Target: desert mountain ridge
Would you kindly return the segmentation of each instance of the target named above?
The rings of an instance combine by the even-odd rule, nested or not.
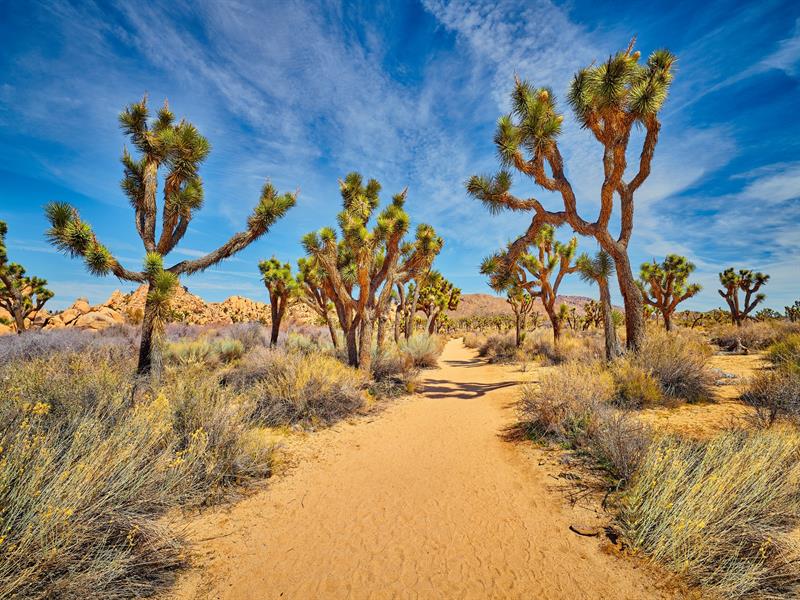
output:
[[[138,324],[142,318],[146,297],[145,286],[141,286],[127,295],[116,289],[105,302],[91,306],[86,299],[79,298],[66,310],[51,313],[44,309],[33,319],[33,326],[47,330],[69,327],[99,331],[118,324]],[[231,296],[222,302],[208,302],[180,286],[172,302],[173,321],[199,325],[224,324],[255,321],[268,324],[270,320],[269,304],[238,295]],[[488,294],[476,293],[462,295],[459,307],[447,313],[451,319],[477,316],[510,315],[512,311],[504,297]],[[289,322],[309,324],[318,322],[316,315],[302,303],[296,302],[289,307],[287,317]],[[582,313],[584,306],[591,298],[580,296],[558,296],[558,304],[564,303]],[[0,324],[0,334],[13,332],[13,328],[7,325]],[[10,316],[0,308],[0,319],[11,320]],[[540,302],[534,308],[539,312],[544,312]]]

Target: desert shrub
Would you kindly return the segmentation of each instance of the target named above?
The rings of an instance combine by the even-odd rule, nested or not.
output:
[[[424,334],[414,334],[406,341],[401,340],[399,348],[399,352],[410,359],[413,365],[420,368],[427,368],[436,367],[439,356],[443,349],[441,341],[435,336]]]
[[[496,334],[488,336],[480,346],[478,350],[479,356],[488,358],[490,363],[505,363],[514,361],[518,355],[518,351],[513,334]]]
[[[568,363],[544,375],[538,384],[528,384],[522,387],[519,407],[521,420],[529,427],[532,434],[539,437],[551,437],[558,441],[574,445],[588,430],[594,415],[600,405],[611,400],[614,393],[613,382],[609,374],[593,365],[585,365],[578,363]]]
[[[168,390],[170,404],[173,414],[172,422],[177,445],[177,461],[182,460],[185,453],[190,452],[195,455],[189,466],[195,485],[195,502],[206,502],[217,498],[233,484],[242,484],[251,480],[269,476],[273,446],[258,439],[260,432],[253,429],[254,400],[243,394],[236,394],[231,388],[221,386],[215,377],[209,377],[204,365],[169,373],[165,386]]]
[[[729,324],[715,326],[711,330],[711,340],[721,348],[728,351],[738,350],[740,345],[749,350],[761,350],[793,333],[800,333],[800,323],[778,320],[758,321],[748,321],[740,327]]]
[[[649,555],[655,562],[665,565],[724,598],[758,597],[763,598],[787,598],[800,596],[800,573],[797,548],[792,546],[786,535],[797,526],[800,513],[800,436],[794,428],[773,429],[750,432],[730,432],[704,443],[670,437],[652,443],[622,504],[619,522],[630,544]]]
[[[764,426],[770,426],[777,420],[785,418],[796,420],[800,420],[800,372],[796,371],[778,369],[774,371],[765,371],[758,374],[749,381],[747,387],[740,397],[743,402],[755,408],[757,424]]]
[[[257,322],[249,322],[247,323],[235,323],[218,328],[211,332],[212,339],[228,339],[240,342],[245,352],[247,352],[257,347],[265,347],[269,345],[269,330],[261,324]]]
[[[463,340],[464,346],[472,349],[476,349],[482,346],[486,338],[481,334],[473,332],[469,332],[464,335]]]
[[[595,413],[593,422],[585,442],[588,451],[598,463],[617,483],[618,487],[630,482],[639,466],[652,439],[652,434],[648,427],[627,412],[601,406]]]
[[[693,335],[688,332],[672,333],[654,331],[649,333],[638,353],[630,358],[631,364],[649,372],[659,383],[664,394],[672,399],[681,399],[691,402],[713,399],[715,377],[707,365],[712,349],[697,335]]]
[[[589,363],[602,359],[605,354],[603,340],[596,335],[574,335],[564,334],[557,345],[553,343],[552,334],[546,331],[535,331],[528,335],[523,345],[524,353],[537,359],[545,365],[558,365],[569,361]]]
[[[661,386],[650,371],[625,359],[619,359],[611,366],[611,371],[615,384],[615,403],[624,408],[641,408],[659,404],[664,400]]]
[[[174,569],[185,560],[181,541],[167,527],[163,517],[171,508],[218,498],[230,483],[269,473],[271,448],[253,435],[252,410],[230,390],[224,390],[202,368],[167,371],[163,389],[139,393],[133,402],[133,359],[106,355],[96,350],[60,353],[0,366],[0,572],[0,597],[51,598],[129,598],[145,596],[171,580]]]
[[[390,397],[413,392],[416,387],[419,371],[407,355],[403,355],[394,349],[385,348],[381,350],[374,350],[371,365],[373,383],[369,389],[377,396],[384,397]]]
[[[198,364],[213,366],[224,363],[228,363],[239,358],[244,354],[245,348],[241,341],[227,338],[221,339],[204,337],[194,340],[182,340],[167,344],[164,351],[165,363],[187,366]]]
[[[768,360],[774,365],[779,368],[800,373],[800,333],[794,333],[786,336],[782,339],[771,344],[768,348],[766,354]]]
[[[321,348],[317,340],[299,333],[290,332],[281,340],[279,345],[287,351],[309,355],[310,354],[319,352]]]
[[[70,328],[43,331],[39,330],[28,331],[21,335],[8,335],[0,336],[0,365],[22,360],[30,360],[63,352],[74,352],[97,351],[108,356],[121,356],[138,349],[138,333],[133,327],[118,325],[98,333]]]
[[[267,425],[282,425],[303,422],[313,424],[330,424],[353,413],[364,405],[365,399],[364,391],[367,383],[365,376],[357,370],[346,366],[334,357],[318,354],[289,353],[282,349],[257,349],[250,353],[230,372],[225,375],[225,381],[254,400],[255,417]]]

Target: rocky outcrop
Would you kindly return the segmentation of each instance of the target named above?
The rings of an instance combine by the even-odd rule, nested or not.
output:
[[[125,324],[140,324],[143,316],[146,297],[146,291],[144,285],[126,295],[117,290],[102,304],[91,307],[85,299],[78,299],[68,308],[62,312],[50,315],[44,310],[36,318],[32,326],[48,330],[71,327],[95,331],[100,331],[114,325]],[[179,287],[172,301],[170,321],[199,325],[221,325],[242,322],[261,322],[267,325],[271,322],[269,305],[241,296],[232,296],[222,302],[206,302],[201,298],[189,292],[187,288]],[[317,321],[316,315],[306,306],[299,303],[290,307],[286,319],[291,322],[300,323],[312,323]],[[12,326],[0,325],[0,334],[15,332]]]

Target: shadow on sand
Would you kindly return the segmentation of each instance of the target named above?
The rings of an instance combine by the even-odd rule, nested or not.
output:
[[[421,391],[425,396],[435,399],[451,398],[472,399],[481,397],[488,393],[496,390],[514,386],[520,383],[517,381],[508,381],[492,383],[456,382],[450,380],[438,379],[428,379],[423,382]]]

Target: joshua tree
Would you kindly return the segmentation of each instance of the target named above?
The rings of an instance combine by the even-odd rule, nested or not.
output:
[[[763,308],[755,313],[753,317],[756,321],[760,321],[760,322],[772,320],[781,319],[781,314],[775,310],[771,308]]]
[[[791,322],[795,322],[800,321],[800,300],[796,300],[792,306],[785,306],[785,315],[787,319]]]
[[[259,266],[263,281],[268,291],[270,301],[271,321],[270,347],[274,347],[277,343],[279,334],[280,325],[291,297],[298,292],[298,285],[291,272],[291,267],[289,263],[281,263],[274,255],[271,259],[260,261]]]
[[[757,292],[769,279],[769,275],[758,272],[754,273],[750,270],[740,270],[736,273],[733,268],[729,268],[719,274],[719,279],[724,289],[717,291],[726,301],[729,307],[731,320],[735,325],[740,326],[752,310],[766,298],[765,294]],[[745,293],[743,307],[739,302],[739,289]]]
[[[447,310],[455,310],[458,306],[461,294],[461,290],[443,277],[440,272],[434,270],[427,274],[424,280],[424,284],[420,290],[418,301],[418,307],[427,317],[426,328],[429,334],[435,333],[438,319]]]
[[[406,190],[394,196],[392,203],[379,214],[373,230],[367,229],[379,201],[380,184],[372,178],[365,186],[359,173],[351,173],[339,184],[344,206],[337,219],[343,237],[339,241],[335,231],[329,227],[307,234],[302,241],[308,254],[318,261],[324,275],[326,289],[334,305],[346,340],[349,363],[366,371],[370,370],[373,326],[386,312],[396,282],[405,282],[429,268],[434,257],[441,249],[443,242],[429,225],[419,225],[414,242],[404,244],[403,239],[409,228],[409,218],[404,209]]]
[[[504,170],[494,176],[473,176],[467,184],[468,192],[486,204],[491,212],[506,210],[533,212],[534,216],[526,233],[510,246],[505,259],[512,263],[523,253],[544,224],[557,225],[568,223],[578,234],[594,237],[614,261],[626,312],[627,346],[637,351],[644,337],[643,300],[630,265],[628,246],[633,229],[634,195],[649,176],[660,127],[658,115],[673,77],[672,72],[675,57],[665,49],[652,53],[643,66],[639,64],[640,52],[632,52],[633,40],[626,51],[618,53],[602,63],[585,68],[575,75],[568,94],[568,100],[580,124],[591,132],[603,148],[603,181],[599,190],[600,210],[595,221],[587,221],[578,212],[576,194],[566,175],[558,143],[563,117],[557,110],[553,95],[548,88],[535,88],[528,82],[517,79],[512,96],[513,113],[500,118],[495,140]],[[512,177],[507,168],[513,168],[534,180],[541,188],[561,195],[564,210],[548,212],[536,198],[522,199],[511,194]],[[645,133],[637,173],[626,181],[626,155],[633,126],[643,126]],[[613,214],[615,195],[619,197],[619,234],[615,239],[608,228]]]
[[[181,261],[165,270],[162,259],[173,250],[183,237],[193,216],[203,203],[203,186],[197,170],[210,152],[210,144],[192,124],[184,120],[177,123],[167,104],[151,120],[146,98],[130,105],[120,115],[120,126],[140,154],[137,159],[124,150],[122,158],[124,176],[121,185],[133,208],[135,226],[146,253],[144,270],[136,271],[125,268],[97,238],[90,225],[81,219],[77,210],[68,204],[58,202],[49,204],[45,210],[51,226],[47,234],[52,244],[69,255],[82,257],[90,273],[99,276],[113,274],[121,279],[146,284],[148,291],[143,318],[138,373],[143,374],[160,368],[160,351],[157,337],[162,319],[179,276],[192,274],[210,267],[238,252],[259,238],[296,203],[296,193],[279,195],[269,182],[263,186],[260,199],[247,221],[247,229],[234,235],[219,248],[195,260]],[[163,169],[163,199],[161,233],[156,237],[158,174]]]
[[[524,289],[533,297],[539,297],[551,322],[553,330],[554,342],[559,343],[563,319],[557,311],[555,305],[560,284],[567,274],[575,272],[578,268],[572,264],[578,240],[573,237],[568,243],[563,244],[555,240],[555,227],[547,225],[537,228],[536,235],[524,246],[523,251],[533,244],[535,255],[523,252],[515,241],[505,252],[496,254],[484,260],[481,266],[481,272],[490,277],[490,286],[497,291],[502,291],[513,285]],[[515,256],[514,261],[510,260],[511,255]],[[533,278],[528,280],[528,273]]]
[[[520,347],[524,341],[527,322],[527,318],[532,312],[534,308],[535,298],[526,290],[518,286],[512,285],[507,292],[507,303],[511,306],[515,321],[515,343],[517,347]]]
[[[13,319],[17,333],[21,334],[26,328],[26,320],[37,314],[48,300],[53,297],[53,292],[46,288],[47,281],[37,277],[27,276],[24,268],[16,263],[9,263],[5,240],[8,229],[6,222],[0,221],[0,307],[6,310]]]
[[[315,312],[325,323],[329,330],[334,348],[338,348],[338,338],[330,315],[333,305],[325,286],[324,272],[314,258],[298,258],[298,270],[297,281],[300,291],[299,296],[300,300]]]
[[[583,330],[587,330],[592,327],[600,327],[603,323],[603,316],[602,305],[598,302],[594,300],[589,300],[583,307],[584,314],[581,322]]]
[[[614,274],[615,268],[613,258],[606,252],[601,250],[593,258],[584,253],[580,256],[576,263],[581,277],[584,281],[597,284],[600,292],[600,305],[605,338],[605,348],[606,358],[609,362],[619,355],[620,349],[616,334],[616,329],[613,319],[613,311],[609,286],[609,279]]]
[[[698,284],[687,284],[688,278],[695,269],[695,265],[682,256],[671,254],[660,264],[655,261],[641,264],[639,285],[643,295],[644,302],[658,310],[662,314],[666,331],[672,331],[672,316],[678,304],[698,293],[703,288]]]

